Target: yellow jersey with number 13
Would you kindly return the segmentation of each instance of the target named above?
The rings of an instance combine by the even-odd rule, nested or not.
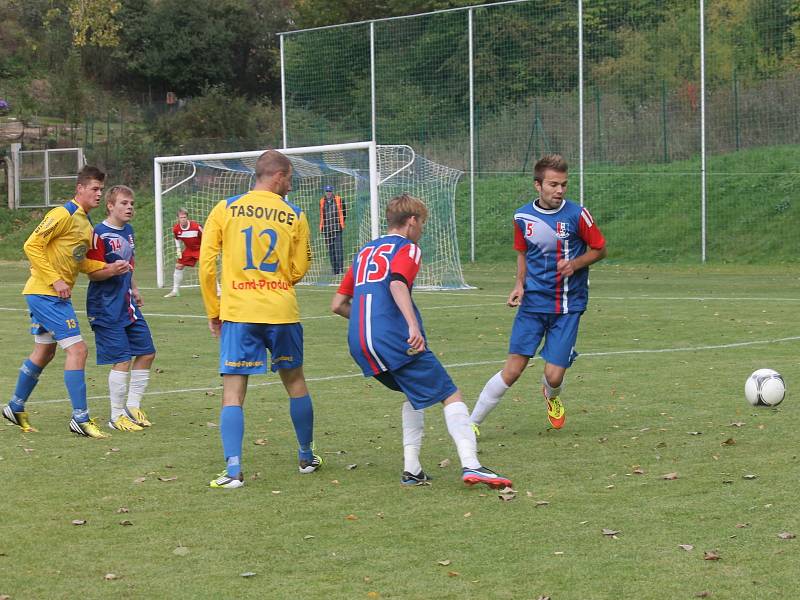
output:
[[[24,244],[23,249],[31,264],[30,270],[31,274],[23,290],[23,294],[32,294],[58,296],[51,284],[60,279],[72,288],[79,272],[90,273],[101,269],[105,266],[104,262],[86,258],[87,252],[92,245],[93,227],[82,207],[73,199],[49,211]]]
[[[278,324],[299,322],[300,316],[294,286],[305,275],[311,260],[309,224],[304,212],[278,195],[267,191],[254,190],[245,194],[220,201],[212,210],[205,224],[201,243],[199,267],[200,285],[207,316],[225,321]],[[221,296],[217,296],[216,282],[217,260],[221,254]]]

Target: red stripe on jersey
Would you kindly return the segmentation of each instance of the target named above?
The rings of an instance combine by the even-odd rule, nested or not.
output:
[[[600,230],[594,222],[588,210],[584,208],[581,213],[581,217],[579,223],[578,233],[582,240],[590,247],[598,250],[604,247],[606,242],[603,235]]]
[[[93,233],[92,238],[92,246],[89,250],[86,255],[87,258],[98,261],[105,262],[105,245],[102,239],[95,233]]]
[[[555,281],[556,279],[555,288],[555,313],[562,313],[561,307],[563,288],[563,283],[561,274],[556,269]],[[557,239],[556,244],[556,266],[563,257],[562,239]]]
[[[380,372],[370,353],[366,343],[365,326],[365,322],[368,317],[365,311],[365,297],[363,294],[360,298],[359,307],[359,340],[362,351],[374,373],[375,374],[381,373]]]
[[[417,245],[413,244],[408,244],[399,250],[392,259],[390,265],[390,269],[393,274],[400,274],[405,278],[409,286],[411,286],[419,270],[419,264],[421,257],[421,251]]]
[[[518,251],[523,252],[527,250],[527,243],[524,235],[518,224],[515,221],[514,226],[514,249]]]

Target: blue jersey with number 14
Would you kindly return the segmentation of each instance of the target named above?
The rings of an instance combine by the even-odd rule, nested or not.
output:
[[[372,376],[385,371],[392,371],[415,359],[416,353],[408,344],[408,326],[390,291],[390,282],[398,280],[404,282],[411,289],[420,265],[421,253],[419,246],[401,235],[391,234],[376,239],[366,244],[355,256],[354,261],[339,287],[339,293],[352,297],[348,336],[349,351],[366,376]],[[425,337],[421,316],[417,307],[412,305],[421,331]]]

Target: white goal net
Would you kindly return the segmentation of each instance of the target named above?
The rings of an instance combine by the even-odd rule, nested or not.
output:
[[[329,185],[340,198],[346,212],[345,226],[341,234],[344,271],[351,263],[354,255],[363,244],[386,231],[385,206],[392,197],[405,192],[425,200],[430,214],[420,245],[423,251],[423,264],[414,286],[430,289],[466,288],[461,268],[456,234],[455,189],[462,172],[420,157],[408,146],[377,146],[370,142],[302,148],[278,149],[290,158],[293,165],[293,185],[287,199],[306,212],[311,231],[312,264],[302,283],[330,285],[339,283],[341,276],[331,255],[330,238],[324,235],[320,224],[323,217],[320,201]],[[170,285],[172,269],[179,255],[172,232],[179,208],[187,209],[190,219],[203,224],[214,205],[220,200],[247,192],[253,187],[255,162],[263,151],[185,156],[159,157],[155,159],[155,217],[157,264],[157,286]],[[184,269],[183,285],[197,285],[196,269]]]

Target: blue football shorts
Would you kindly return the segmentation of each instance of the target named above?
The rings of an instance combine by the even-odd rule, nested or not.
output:
[[[303,366],[303,329],[301,323],[277,324],[245,323],[225,321],[222,325],[220,348],[220,373],[245,375],[266,373],[266,350],[270,351],[270,365],[272,372],[282,369],[291,369]]]
[[[60,347],[65,348],[82,341],[82,338],[77,317],[70,299],[64,299],[56,296],[33,294],[26,294],[25,298],[29,308],[31,319],[31,332],[37,343],[47,344],[58,343]]]
[[[578,355],[575,349],[580,319],[583,313],[570,313],[560,314],[524,312],[520,310],[517,314],[512,327],[509,346],[509,353],[530,357],[534,356],[544,337],[544,343],[539,353],[546,362],[565,368],[570,367]]]
[[[423,409],[443,401],[456,392],[457,388],[447,372],[438,359],[430,350],[426,350],[413,360],[399,368],[377,374],[375,378],[391,390],[403,392],[415,410]]]
[[[109,327],[97,324],[90,325],[95,335],[97,365],[115,364],[129,361],[134,357],[148,355],[156,352],[149,326],[143,319],[138,319],[124,327]]]

